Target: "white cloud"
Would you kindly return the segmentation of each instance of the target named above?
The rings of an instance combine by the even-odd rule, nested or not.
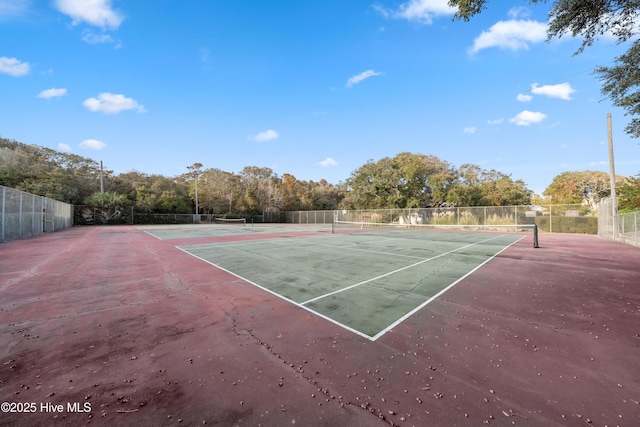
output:
[[[469,53],[476,53],[481,50],[492,47],[496,47],[513,50],[528,50],[529,44],[543,42],[547,37],[547,24],[531,20],[509,20],[507,21],[500,21],[495,24],[487,31],[483,31],[474,41],[473,47],[469,49]]]
[[[146,111],[144,107],[131,98],[126,98],[124,95],[118,94],[107,93],[100,93],[97,98],[88,98],[83,103],[84,106],[91,111],[98,112],[102,112],[106,114],[116,114],[125,110],[136,110],[141,113]]]
[[[508,121],[514,123],[519,126],[528,126],[534,123],[538,123],[546,119],[548,116],[540,112],[533,112],[526,110],[524,110]]]
[[[116,44],[119,48],[120,42],[115,40],[113,37],[105,33],[97,34],[89,30],[83,31],[82,40],[87,43],[92,45],[99,44],[107,44],[111,43]]]
[[[113,10],[111,6],[111,0],[55,0],[55,6],[60,12],[72,18],[72,24],[75,25],[84,22],[90,25],[102,28],[117,29],[124,20],[124,16],[117,11]]]
[[[17,16],[25,14],[28,10],[31,5],[31,0],[0,0],[0,16]]]
[[[529,16],[529,9],[523,6],[518,6],[520,7],[514,7],[508,11],[508,16],[514,20],[515,20],[522,17],[526,17],[525,18]]]
[[[498,118],[500,119],[489,120],[486,122],[490,125],[497,125],[503,123],[504,119],[502,118]]]
[[[44,90],[40,92],[37,96],[39,98],[49,99],[63,96],[67,94],[67,89],[63,88],[57,89],[59,88],[53,88],[45,90]]]
[[[368,70],[364,72],[363,72],[348,79],[346,86],[348,88],[350,88],[368,78],[381,75],[382,74],[381,72],[377,72],[373,70]]]
[[[96,150],[100,150],[104,148],[107,144],[101,141],[93,139],[86,139],[81,142],[79,146],[84,149]]]
[[[72,149],[70,145],[62,143],[59,143],[57,147],[58,150],[63,152],[67,152],[68,153],[72,151]]]
[[[518,94],[517,96],[517,100],[521,102],[527,102],[531,101],[533,97],[530,95],[522,94]]]
[[[477,130],[476,127],[466,127],[468,128],[464,128],[463,131],[466,134],[475,134]]]
[[[30,66],[28,62],[23,62],[15,58],[0,57],[0,73],[8,74],[17,77],[27,75],[30,71]]]
[[[390,9],[376,3],[372,7],[386,18],[404,19],[426,25],[432,24],[435,17],[442,16],[448,16],[452,15],[456,12],[456,8],[449,7],[448,0],[410,0],[401,4],[396,10]]]
[[[559,98],[565,100],[571,100],[571,95],[577,91],[573,89],[569,83],[563,83],[555,85],[548,85],[540,86],[536,83],[532,84],[532,88],[531,92],[535,94],[544,95],[555,98]]]
[[[325,167],[334,166],[338,164],[338,162],[332,158],[331,157],[327,157],[327,158],[317,163],[322,167]]]
[[[279,135],[276,131],[272,130],[266,130],[268,131],[261,132],[251,138],[255,141],[260,142],[268,141],[276,139],[280,136]]]

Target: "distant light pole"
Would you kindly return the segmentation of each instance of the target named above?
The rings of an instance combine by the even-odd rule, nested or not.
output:
[[[200,163],[194,163],[193,165],[186,167],[191,171],[191,175],[195,178],[195,211],[194,222],[199,222],[199,214],[198,191],[198,176],[202,173],[200,169],[204,166]]]
[[[103,163],[101,159],[100,164],[100,184],[101,194],[104,194],[104,187],[103,168]]]
[[[198,176],[196,173],[195,180],[195,212],[197,216],[199,214],[198,195]]]

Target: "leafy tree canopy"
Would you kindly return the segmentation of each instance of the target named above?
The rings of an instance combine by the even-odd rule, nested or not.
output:
[[[618,204],[618,210],[620,213],[629,212],[640,211],[640,174],[639,176],[626,178],[622,182],[616,189]]]
[[[591,208],[595,209],[600,200],[611,195],[610,177],[608,173],[600,171],[572,171],[570,172],[564,172],[556,176],[543,193],[546,196],[550,197],[553,204],[588,204]],[[616,183],[622,182],[624,178],[620,176],[616,176]]]

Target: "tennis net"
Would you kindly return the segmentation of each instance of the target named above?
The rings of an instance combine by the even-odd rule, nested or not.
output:
[[[234,225],[245,226],[246,224],[246,218],[214,218],[213,221],[214,224],[219,224]]]
[[[539,248],[538,232],[538,228],[536,224],[513,224],[491,225],[442,225],[420,224],[409,224],[387,223],[342,221],[336,220],[332,223],[332,233],[394,233],[406,237],[408,235],[418,238],[424,237],[426,233],[457,233],[476,234],[481,233],[516,234],[531,235],[532,244],[534,248]]]

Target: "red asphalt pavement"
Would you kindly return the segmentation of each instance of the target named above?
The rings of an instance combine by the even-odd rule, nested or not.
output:
[[[175,248],[176,241],[161,241],[131,226],[114,227],[78,227],[34,238],[0,244],[0,426],[89,425],[156,426],[160,425],[279,426],[473,426],[486,425],[555,426],[640,426],[640,249],[590,236],[541,235],[541,249],[534,249],[526,242],[515,244],[376,342],[364,339],[218,269]]]

